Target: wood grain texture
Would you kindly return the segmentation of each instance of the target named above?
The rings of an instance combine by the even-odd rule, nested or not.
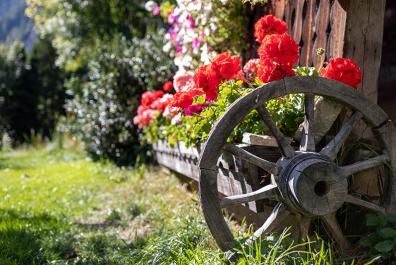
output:
[[[212,234],[217,235],[214,237],[216,241],[221,250],[225,251],[229,250],[230,246],[234,239],[232,233],[229,229],[223,216],[221,210],[218,196],[217,183],[217,171],[201,169],[201,175],[199,184],[200,190],[201,206],[204,214],[205,220]]]
[[[357,162],[353,164],[340,167],[339,172],[339,174],[346,177],[365,170],[385,164],[385,163],[390,161],[390,159],[388,155],[387,154],[383,154],[363,161]]]
[[[366,201],[355,197],[351,195],[347,195],[345,199],[345,202],[360,206],[361,207],[378,212],[384,214],[386,214],[385,208],[371,202]]]
[[[329,58],[337,58],[343,56],[343,52],[345,32],[346,25],[347,13],[343,8],[338,0],[335,0],[332,5],[330,15],[330,24],[331,30],[327,47]]]
[[[270,130],[272,134],[276,139],[279,147],[283,156],[289,158],[293,156],[294,156],[295,152],[294,148],[291,146],[289,142],[283,134],[276,126],[276,125],[268,111],[264,106],[263,104],[262,104],[257,107],[257,110],[260,116],[264,122],[268,127]]]
[[[335,137],[320,151],[320,153],[329,157],[330,159],[335,160],[339,151],[346,140],[349,136],[357,122],[361,119],[362,115],[360,113],[356,112],[350,117],[350,118],[342,127]]]
[[[378,94],[378,79],[381,60],[383,32],[385,7],[385,0],[347,0],[344,5],[347,13],[344,52],[344,56],[355,60],[360,67],[362,72],[362,84],[358,86],[358,90],[364,94],[374,102],[377,102]]]
[[[347,240],[342,231],[336,218],[335,213],[333,213],[328,215],[321,217],[322,221],[323,221],[327,228],[329,233],[334,239],[338,244],[338,245],[344,253],[349,251],[352,247],[351,243]]]
[[[313,49],[313,64],[316,68],[320,67],[321,61],[321,57],[316,54],[316,49],[321,48],[326,49],[327,43],[327,28],[329,23],[330,11],[330,5],[329,0],[321,0],[319,6],[318,10],[316,13],[315,24],[315,28],[316,38],[314,42]]]
[[[311,94],[306,94],[304,98],[304,118],[302,134],[300,144],[300,150],[303,151],[309,151],[314,152],[315,150],[315,137],[314,130],[315,124],[314,117],[315,99],[315,95]]]
[[[270,184],[270,185],[265,186],[255,191],[248,193],[230,196],[226,197],[221,200],[220,205],[223,207],[231,205],[246,203],[253,201],[264,199],[267,199],[276,200],[279,196],[277,192],[277,186],[275,185]]]
[[[302,38],[303,44],[301,48],[300,63],[301,66],[311,66],[312,64],[313,47],[315,24],[315,0],[306,0],[307,9],[306,12],[304,19],[303,17],[303,21]]]
[[[230,153],[259,167],[270,173],[275,175],[277,174],[279,170],[278,166],[274,163],[261,158],[239,147],[235,145],[229,143],[224,145],[223,150],[224,150]]]
[[[295,15],[293,26],[293,35],[292,33],[293,38],[296,42],[298,44],[300,43],[302,35],[303,21],[303,8],[305,0],[295,0],[294,3],[294,17]]]

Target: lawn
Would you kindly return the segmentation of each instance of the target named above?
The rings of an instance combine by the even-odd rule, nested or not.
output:
[[[200,211],[197,194],[187,190],[186,186],[167,171],[154,166],[140,167],[136,169],[119,168],[107,162],[92,162],[83,152],[68,150],[60,150],[50,145],[44,148],[15,150],[0,153],[0,265],[15,264],[224,264],[224,257],[213,242]],[[309,252],[286,250],[291,245],[281,246],[277,240],[257,246],[244,254],[239,264],[333,264],[331,251],[320,248]],[[261,247],[263,251],[255,251]]]

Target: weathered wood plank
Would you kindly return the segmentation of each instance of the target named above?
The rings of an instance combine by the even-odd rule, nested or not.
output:
[[[345,38],[344,55],[345,57],[354,59],[360,67],[362,71],[362,84],[358,86],[358,90],[364,94],[374,102],[377,102],[378,94],[378,79],[381,60],[383,32],[385,7],[385,0],[346,0],[344,6],[347,14]]]
[[[328,52],[330,58],[342,57],[343,55],[344,40],[346,23],[347,13],[340,4],[339,0],[335,0],[332,6],[330,14],[330,21],[331,31],[329,37],[329,43],[327,48]]]
[[[293,25],[293,33],[292,35],[294,40],[299,44],[301,40],[303,23],[303,8],[305,0],[295,0],[294,3],[295,8],[294,6],[295,17]]]
[[[306,2],[307,8],[306,13],[304,18],[302,35],[303,45],[301,49],[300,61],[300,65],[303,66],[310,66],[312,63],[312,58],[313,42],[315,22],[315,1],[313,0],[307,0]]]
[[[274,136],[264,135],[260,135],[248,133],[244,133],[243,136],[242,143],[253,145],[257,145],[269,147],[278,147],[278,144],[276,139]],[[285,137],[286,141],[290,144],[292,141],[292,139],[288,137]]]
[[[321,66],[321,57],[316,54],[316,49],[321,48],[326,49],[327,41],[327,29],[329,22],[330,5],[329,0],[321,0],[319,6],[318,10],[316,14],[315,23],[315,29],[316,37],[313,48],[313,65],[317,68]]]

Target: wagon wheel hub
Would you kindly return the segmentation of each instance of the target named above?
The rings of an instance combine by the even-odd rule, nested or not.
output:
[[[336,165],[325,156],[315,153],[301,153],[290,159],[286,160],[281,160],[278,162],[283,168],[279,176],[276,181],[283,199],[290,209],[307,216],[322,216],[334,212],[342,206],[348,193],[347,186],[347,179],[339,174]]]

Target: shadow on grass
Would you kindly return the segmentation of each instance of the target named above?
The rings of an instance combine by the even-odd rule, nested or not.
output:
[[[60,230],[65,228],[68,225],[47,214],[31,215],[13,210],[7,209],[0,209],[0,264],[42,264],[46,258],[43,243],[46,244],[46,241],[50,238],[55,239]],[[53,253],[60,256],[65,255],[65,253]],[[67,252],[67,248],[63,247],[62,249]]]
[[[114,227],[114,224],[106,223],[102,223],[86,225],[80,225],[70,222],[61,220],[53,216],[46,214],[31,215],[13,210],[9,209],[0,209],[0,265],[31,264],[50,264],[56,261],[57,263],[78,262],[75,264],[135,264],[131,253],[138,248],[142,247],[143,242],[126,242],[119,239],[116,235],[107,233],[105,228],[109,228]]]

